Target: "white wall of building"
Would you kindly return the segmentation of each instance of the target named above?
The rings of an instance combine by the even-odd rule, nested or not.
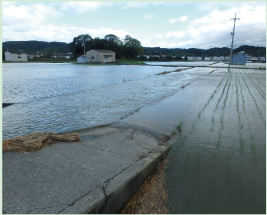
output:
[[[19,54],[12,53],[8,51],[6,51],[5,54],[5,60],[8,61],[28,61],[27,54],[23,53]]]

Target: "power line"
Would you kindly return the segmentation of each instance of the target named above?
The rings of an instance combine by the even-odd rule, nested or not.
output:
[[[235,32],[234,34],[235,30],[235,24],[237,19],[241,20],[239,19],[241,18],[236,18],[236,14],[235,13],[235,18],[230,19],[235,21],[234,22],[233,32],[229,33],[232,35],[232,41],[231,46],[230,57],[229,61],[228,70],[228,72],[230,68],[230,64],[232,63],[232,54],[233,50],[234,36]]]

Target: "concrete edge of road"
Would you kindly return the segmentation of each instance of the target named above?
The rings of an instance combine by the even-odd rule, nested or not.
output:
[[[145,158],[140,160],[118,174],[101,185],[91,192],[81,197],[73,204],[66,208],[59,213],[63,214],[95,214],[99,213],[114,214],[119,213],[137,191],[150,174],[153,172],[160,162],[168,153],[173,144],[172,140],[170,140],[163,145],[156,148],[149,154]]]

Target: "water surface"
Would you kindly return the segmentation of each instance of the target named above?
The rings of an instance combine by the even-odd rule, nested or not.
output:
[[[2,92],[3,102],[16,104],[7,107],[3,109],[3,139],[10,138],[36,132],[47,132],[49,131],[60,132],[108,123],[114,122],[126,117],[143,107],[149,105],[156,103],[174,94],[179,90],[181,85],[186,83],[210,72],[210,68],[199,73],[196,68],[191,71],[187,70],[180,72],[168,73],[171,75],[155,75],[165,71],[172,71],[178,68],[155,66],[133,66],[129,65],[99,66],[81,65],[77,64],[27,63],[5,63],[3,66],[3,88]]]
[[[135,114],[125,119],[126,122],[145,126],[161,132],[170,134],[175,131],[177,140],[170,151],[170,155],[174,157],[166,171],[167,177],[167,188],[169,192],[169,204],[171,213],[208,213],[215,214],[234,213],[249,214],[266,213],[266,85],[266,70],[242,70],[238,69],[227,72],[227,69],[217,69],[213,72],[201,77],[172,96],[151,107],[145,107]],[[181,133],[176,128],[177,124],[183,122]]]

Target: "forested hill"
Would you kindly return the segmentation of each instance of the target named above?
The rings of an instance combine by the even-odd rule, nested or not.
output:
[[[31,40],[33,41],[11,41],[3,42],[3,51],[9,50],[20,51],[18,50],[23,50],[23,52],[33,52],[37,51],[44,52],[46,48],[46,51],[53,50],[58,53],[67,53],[69,50],[69,45],[68,43],[60,42],[53,42],[37,41]]]
[[[160,55],[158,54],[177,56],[175,55],[182,56],[202,56],[202,53],[204,57],[217,56],[226,56],[230,54],[230,48],[224,47],[220,48],[214,47],[216,48],[211,48],[206,50],[204,49],[190,48],[186,49],[176,48],[170,48],[150,47],[144,47],[144,51],[143,54],[146,55]],[[233,53],[244,51],[248,54],[250,54],[256,56],[265,56],[266,52],[266,47],[259,47],[244,45],[233,50]]]
[[[69,47],[69,43],[59,42],[32,41],[8,41],[3,43],[3,51],[10,50],[19,51],[17,50],[22,50],[25,52],[29,52],[40,51],[42,52],[47,51],[52,51],[58,53],[66,53],[73,50]],[[206,50],[204,49],[190,48],[186,49],[178,48],[171,48],[149,47],[144,47],[143,52],[144,55],[156,55],[163,54],[161,55],[184,56],[205,56],[203,57],[210,56],[227,56],[230,52],[230,48],[225,47],[219,48],[218,47],[212,48]],[[256,56],[266,56],[266,47],[259,47],[244,45],[233,50],[233,53],[244,51],[249,54]]]

